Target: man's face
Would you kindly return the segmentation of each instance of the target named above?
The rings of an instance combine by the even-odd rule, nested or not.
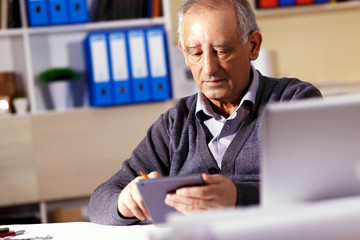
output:
[[[248,42],[243,44],[238,32],[238,28],[234,9],[227,5],[222,4],[220,8],[212,10],[206,9],[196,9],[196,6],[189,10],[184,18],[182,27],[183,45],[179,42],[179,46],[182,50],[186,63],[190,68],[198,88],[204,95],[214,103],[229,103],[238,104],[243,94],[249,83],[251,52],[252,45]]]

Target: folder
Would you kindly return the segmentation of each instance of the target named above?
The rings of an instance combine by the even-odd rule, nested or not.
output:
[[[112,99],[111,88],[110,75],[108,53],[108,48],[106,34],[104,33],[90,33],[87,37],[84,44],[85,48],[84,50],[85,54],[87,75],[88,91],[90,103],[91,106],[103,106],[112,105]]]
[[[150,101],[149,75],[148,70],[148,66],[147,62],[145,36],[144,29],[134,29],[132,30],[128,30],[127,34],[128,36],[130,55],[131,77],[132,78],[131,85],[133,92],[133,98],[134,102],[145,102]]]
[[[120,31],[114,32],[109,33],[108,37],[110,53],[112,82],[112,91],[113,99],[115,104],[121,104],[130,103],[132,100],[131,96],[130,81],[129,66],[128,61],[129,57],[128,52],[127,41],[125,32]]]
[[[149,66],[150,72],[150,82],[151,96],[152,100],[163,100],[171,98],[170,78],[168,61],[168,57],[166,45],[166,41],[165,30],[160,27],[155,28],[151,28],[146,30],[148,57]]]
[[[257,7],[260,8],[269,8],[278,7],[278,4],[279,6],[278,0],[257,0]]]
[[[27,0],[27,6],[29,25],[32,26],[44,26],[49,24],[47,0]]]
[[[296,4],[299,5],[313,4],[314,2],[314,0],[296,0]]]
[[[279,6],[291,6],[296,5],[296,4],[295,0],[279,0]]]
[[[88,22],[89,17],[88,15],[87,4],[86,0],[66,0],[68,1],[69,17],[69,22],[72,23],[81,23]]]
[[[65,0],[48,0],[49,12],[49,21],[51,25],[65,24],[69,22],[67,5],[67,1]]]

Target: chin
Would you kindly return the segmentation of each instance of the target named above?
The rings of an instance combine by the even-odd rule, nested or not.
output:
[[[225,95],[223,94],[215,93],[211,92],[213,93],[207,92],[203,92],[203,93],[207,98],[211,100],[220,101],[224,99],[225,97]]]

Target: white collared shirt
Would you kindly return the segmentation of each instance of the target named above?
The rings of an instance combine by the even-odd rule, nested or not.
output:
[[[222,159],[228,147],[235,136],[244,120],[249,113],[249,110],[245,109],[245,101],[250,102],[254,106],[257,92],[259,84],[259,77],[258,73],[254,67],[252,67],[253,77],[250,86],[245,94],[236,110],[227,118],[224,117],[214,112],[210,104],[204,95],[200,92],[198,92],[198,96],[196,110],[195,114],[199,118],[197,113],[201,111],[205,114],[210,117],[202,122],[206,125],[213,137],[208,144],[209,148],[220,169],[221,167]]]

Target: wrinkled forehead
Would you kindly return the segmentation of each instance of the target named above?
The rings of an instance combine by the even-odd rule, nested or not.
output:
[[[235,9],[230,3],[221,1],[215,7],[215,3],[211,3],[207,0],[205,4],[196,3],[190,7],[184,16],[183,22],[181,28],[182,33],[184,33],[184,30],[189,28],[193,29],[196,28],[199,30],[207,30],[213,32],[220,31],[224,32],[231,31],[233,35],[236,30],[236,35],[240,36],[238,32],[238,23]],[[202,21],[196,21],[200,19]]]
[[[235,9],[233,5],[227,1],[221,0],[200,0],[195,2],[186,9],[185,8],[184,15],[185,17],[187,14],[200,13],[206,11],[216,10],[220,10],[227,7],[233,9],[234,12],[235,10]]]

